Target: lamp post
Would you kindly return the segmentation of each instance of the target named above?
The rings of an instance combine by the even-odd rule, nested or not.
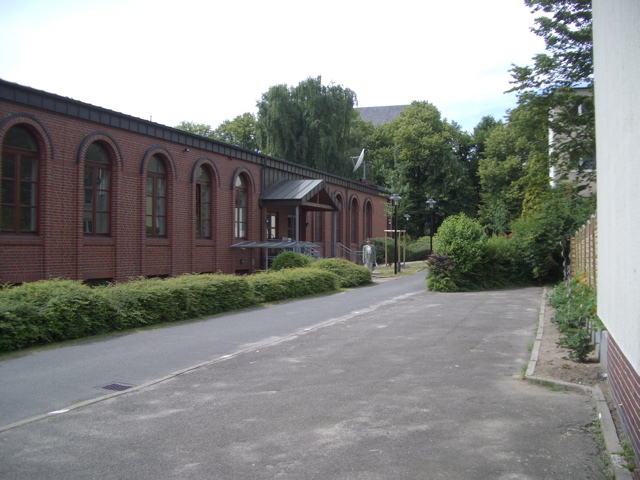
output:
[[[403,267],[406,267],[406,247],[408,230],[408,226],[411,216],[410,214],[406,214],[404,215],[406,222],[405,231],[403,247],[403,264],[402,262]]]
[[[393,194],[390,198],[392,200],[394,207],[395,226],[394,231],[394,248],[395,252],[394,274],[397,275],[398,273],[398,256],[399,258],[398,249],[398,223],[397,208],[398,204],[402,197],[397,194]]]
[[[433,222],[433,212],[434,206],[437,202],[432,198],[431,198],[425,202],[429,205],[430,211],[430,256],[433,252],[433,227],[434,229]]]

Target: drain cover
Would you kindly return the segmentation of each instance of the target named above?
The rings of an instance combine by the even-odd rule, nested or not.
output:
[[[128,385],[120,383],[112,383],[101,388],[113,391],[125,391],[123,390],[129,389],[133,387],[133,385]]]

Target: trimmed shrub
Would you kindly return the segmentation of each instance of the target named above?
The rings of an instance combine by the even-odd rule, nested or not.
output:
[[[66,280],[51,280],[37,282],[0,290],[0,351],[16,350],[30,346],[67,340],[165,322],[174,322],[246,307],[256,303],[255,295],[245,277],[230,275],[186,275],[181,277],[166,279],[146,279],[101,287],[92,288],[79,282]]]
[[[355,264],[345,259],[337,258],[326,258],[313,263],[311,267],[328,271],[333,273],[338,276],[341,288],[351,288],[371,283],[372,279],[371,273],[366,267]]]
[[[0,350],[6,351],[23,348],[27,346],[79,338],[108,331],[113,318],[113,311],[99,292],[81,283],[68,280],[46,280],[0,290]]]
[[[283,269],[298,268],[302,268],[307,267],[311,265],[313,261],[310,257],[300,253],[285,251],[276,256],[271,266],[271,270],[278,271]]]
[[[339,288],[339,280],[337,276],[331,272],[320,269],[312,268],[295,268],[276,271],[263,272],[246,277],[253,290],[255,291],[259,301],[266,302],[282,300],[299,297],[336,290]]]

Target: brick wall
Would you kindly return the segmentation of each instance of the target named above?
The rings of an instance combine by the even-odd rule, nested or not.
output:
[[[637,458],[640,458],[640,376],[634,369],[620,349],[610,334],[608,338],[607,355],[609,381],[609,385],[613,396],[617,405],[617,410],[620,418],[623,423],[627,435],[635,451]]]
[[[0,234],[0,283],[18,283],[56,277],[82,280],[107,278],[119,281],[142,275],[177,275],[193,272],[247,273],[264,267],[263,250],[228,248],[237,240],[233,238],[234,197],[233,181],[238,174],[244,174],[248,181],[248,240],[256,241],[265,239],[266,230],[263,217],[267,212],[259,207],[263,170],[261,163],[241,158],[244,154],[228,148],[229,154],[223,154],[159,138],[157,134],[144,134],[111,125],[115,111],[106,121],[98,108],[85,105],[90,113],[83,118],[4,99],[0,103],[0,143],[8,129],[16,125],[27,126],[39,143],[40,155],[39,174],[39,212],[38,233],[33,235]],[[82,230],[84,153],[94,141],[100,141],[111,153],[111,227],[109,236],[84,235]],[[148,238],[145,229],[145,189],[147,163],[154,153],[166,159],[168,196],[167,214],[168,224],[166,238]],[[356,243],[348,245],[355,249],[365,236],[363,205],[369,198],[373,207],[373,236],[382,236],[386,223],[383,204],[387,199],[382,195],[326,182],[331,195],[341,194],[344,208],[348,206],[346,200],[355,197],[360,208]],[[195,184],[193,177],[198,165],[210,165],[212,173],[212,239],[203,240],[195,238]],[[323,234],[326,242],[332,241],[334,213],[325,212]],[[348,210],[343,212],[343,234],[346,240],[350,225]],[[312,239],[312,230],[304,231],[307,239]],[[60,102],[74,104],[72,100],[60,98]],[[149,123],[147,131],[152,132],[154,124]],[[305,220],[301,218],[301,229],[305,228]],[[286,223],[286,215],[282,214],[281,221]],[[295,207],[289,207],[292,215]]]

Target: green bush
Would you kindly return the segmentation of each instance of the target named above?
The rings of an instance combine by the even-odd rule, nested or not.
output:
[[[486,268],[486,272],[483,276],[482,284],[486,289],[495,288],[502,288],[516,286],[520,286],[530,284],[530,280],[528,279],[526,269],[522,263],[514,242],[509,238],[504,235],[500,234],[489,237],[486,247],[487,263]]]
[[[459,289],[452,279],[452,273],[455,268],[455,264],[452,258],[447,255],[433,254],[427,259],[428,271],[426,286],[428,290],[444,292],[457,292]]]
[[[563,272],[563,251],[569,243],[570,237],[587,221],[594,210],[594,199],[584,198],[569,190],[555,189],[549,193],[540,209],[529,213],[512,224],[514,248],[518,252],[519,262],[523,267],[528,278],[538,282],[556,282],[562,278]]]
[[[446,283],[449,289],[454,288],[459,291],[468,290],[478,290],[482,284],[482,278],[486,273],[488,239],[483,229],[477,221],[470,218],[463,214],[446,218],[433,239],[434,251],[441,255],[447,255],[455,266],[446,272],[429,267],[429,275],[433,275],[432,281],[441,284]],[[444,282],[445,276],[449,281]]]
[[[345,259],[335,258],[322,259],[312,264],[312,268],[322,269],[333,273],[338,276],[341,288],[350,288],[371,283],[372,279],[371,273],[366,267],[357,265]]]
[[[407,242],[406,259],[407,262],[421,261],[425,261],[431,252],[430,251],[430,237],[423,237],[413,241]]]
[[[4,351],[23,348],[27,346],[77,338],[109,331],[114,312],[98,292],[81,283],[67,280],[49,280],[25,284],[21,286],[0,290],[0,350]]]
[[[559,344],[572,350],[570,357],[583,362],[595,348],[590,332],[590,328],[604,327],[597,315],[597,299],[591,287],[586,283],[584,275],[564,281],[556,286],[547,301],[555,310],[553,322],[557,323],[557,328],[561,335]]]
[[[298,268],[302,268],[310,266],[312,262],[313,262],[311,258],[303,254],[287,251],[285,251],[276,256],[271,266],[271,270],[278,271],[283,269]]]
[[[337,276],[331,272],[313,268],[296,268],[277,271],[264,272],[246,277],[252,288],[261,302],[269,302],[299,297],[336,290],[339,288],[339,280]]]
[[[219,313],[252,305],[256,302],[255,294],[245,278],[233,275],[186,275],[181,277],[166,279],[146,279],[101,287],[92,288],[80,282],[65,280],[50,280],[24,284],[20,286],[0,290],[0,351],[16,350],[31,346],[67,340],[165,322],[173,322],[201,316]]]

